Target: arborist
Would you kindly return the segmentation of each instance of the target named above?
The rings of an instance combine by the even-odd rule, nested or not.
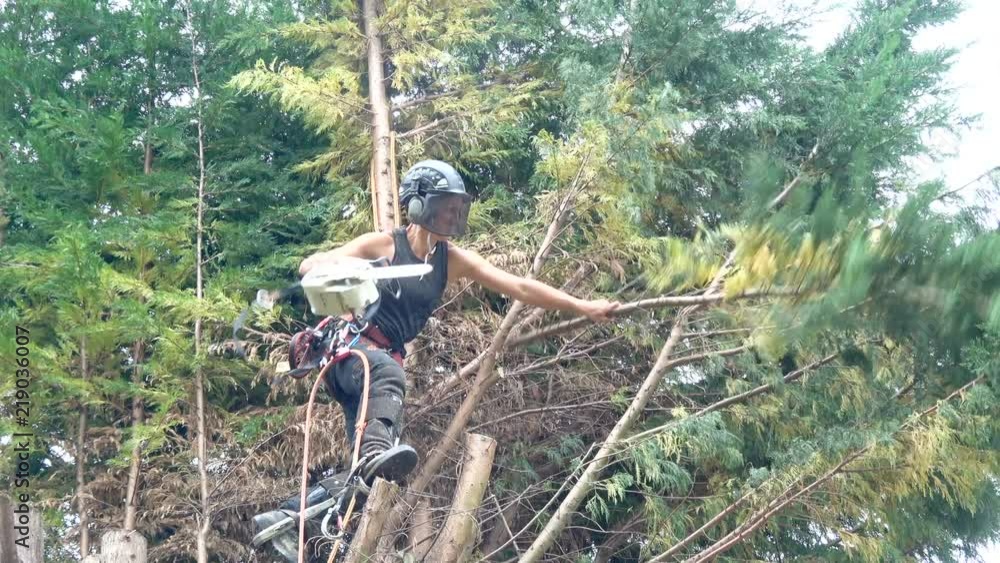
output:
[[[425,159],[409,169],[400,184],[400,200],[407,212],[408,224],[389,233],[379,232],[364,234],[336,249],[309,256],[300,264],[299,273],[305,276],[310,270],[356,259],[375,260],[388,257],[390,265],[430,264],[433,270],[422,276],[378,281],[379,306],[359,336],[357,348],[367,357],[370,377],[366,418],[363,422],[360,455],[363,465],[358,472],[369,485],[377,477],[392,481],[399,481],[415,468],[418,460],[416,452],[408,445],[398,443],[406,391],[406,375],[403,368],[404,346],[419,334],[438,305],[448,284],[467,279],[529,305],[552,310],[570,311],[598,322],[605,322],[620,303],[604,299],[584,301],[541,282],[509,273],[495,266],[475,252],[458,246],[452,239],[465,234],[472,197],[458,172],[446,162]],[[349,443],[354,442],[359,406],[362,402],[364,370],[359,357],[350,356],[335,364],[326,374],[326,388],[343,408]],[[322,483],[309,491],[307,507],[334,493]],[[297,511],[299,500],[295,497],[282,506]]]

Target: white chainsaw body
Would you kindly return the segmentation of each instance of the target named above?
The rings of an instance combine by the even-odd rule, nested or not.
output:
[[[429,264],[375,267],[372,263],[364,259],[347,257],[335,263],[314,267],[302,278],[301,285],[314,314],[322,316],[338,316],[348,313],[356,314],[363,313],[365,309],[378,301],[379,293],[375,283],[379,279],[389,279],[413,276],[422,276],[433,270]]]

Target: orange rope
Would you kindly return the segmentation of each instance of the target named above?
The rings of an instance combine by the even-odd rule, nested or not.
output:
[[[324,380],[327,371],[335,362],[331,361],[321,370],[312,387],[307,405],[304,433],[303,461],[302,466],[299,512],[299,536],[298,563],[305,563],[305,518],[307,493],[309,448],[313,406],[320,382]],[[364,382],[362,403],[356,424],[356,436],[351,468],[352,473],[358,463],[361,441],[361,435],[363,431],[367,412],[370,378],[370,366],[367,358],[361,351],[351,349],[351,353],[359,357],[364,367]],[[345,521],[345,527],[354,503],[354,498],[352,498]],[[339,545],[339,539],[330,558],[331,563]]]
[[[355,443],[351,468],[353,471],[358,463],[360,450],[361,446],[362,434],[366,425],[366,418],[369,395],[370,377],[370,366],[367,357],[360,351],[352,349],[351,353],[357,356],[361,361],[364,367],[364,371],[365,375],[364,380],[362,401],[355,426]]]
[[[361,352],[357,350],[351,350],[351,352],[360,358],[364,366],[365,373],[362,402],[355,427],[355,444],[352,462],[352,474],[358,463],[360,450],[362,434],[366,425],[366,418],[369,394],[370,376],[370,367],[367,357]],[[356,492],[351,498],[343,520],[342,530],[348,526],[356,501]],[[333,563],[339,550],[342,538],[338,538],[334,545],[327,563]]]

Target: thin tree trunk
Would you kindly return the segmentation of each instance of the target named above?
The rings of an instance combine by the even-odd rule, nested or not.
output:
[[[3,207],[0,207],[0,248],[4,245],[5,240],[6,230],[9,224],[10,220],[7,216]],[[4,170],[3,167],[4,162],[2,153],[0,156],[0,175],[3,175]]]
[[[138,503],[138,492],[143,444],[137,443],[132,453],[126,489],[124,530],[128,532],[136,530]],[[137,390],[136,394],[133,398],[132,409],[132,426],[134,431],[144,423],[144,402],[138,391],[142,389],[144,382],[142,370],[142,364],[144,360],[144,343],[141,339],[135,345],[133,352],[133,384]]]
[[[616,424],[593,459],[586,465],[583,473],[534,542],[521,558],[521,562],[538,561],[556,540],[586,496],[590,493],[599,476],[611,459],[619,443],[634,422],[638,419],[655,390],[668,370],[669,359],[685,331],[687,320],[696,307],[689,307],[679,313],[669,336],[662,348],[655,364],[624,415]],[[729,267],[725,267],[719,272],[721,274]],[[717,281],[723,276],[717,275]]]
[[[595,457],[588,462],[579,478],[552,517],[520,560],[523,563],[538,562],[555,542],[587,495],[591,492],[600,475],[611,460],[634,423],[639,419],[668,370],[670,356],[685,332],[688,320],[693,313],[701,308],[700,304],[684,308],[678,313],[669,337],[662,348],[656,362],[623,416],[618,421],[602,444]],[[798,175],[769,203],[769,210],[781,205],[795,187],[799,185],[806,172],[807,167],[814,159],[818,150],[818,142],[801,166]],[[717,294],[736,256],[735,248],[729,255],[704,293],[708,295]]]
[[[142,443],[136,445],[131,458],[126,491],[126,511],[124,523],[124,531],[130,531],[135,530],[137,518],[137,498],[142,455]],[[151,133],[153,120],[154,102],[152,72],[155,68],[155,60],[151,57],[149,79],[147,83],[148,92],[147,109],[147,119],[145,135],[144,168],[144,175],[152,174],[153,156]],[[135,363],[133,373],[133,383],[138,391],[145,386],[142,371],[142,363],[144,359],[144,342],[140,339],[135,345],[133,356]],[[133,398],[132,411],[132,424],[134,430],[144,423],[144,401],[138,394]],[[144,281],[146,270],[144,263],[140,267],[140,282]]]
[[[0,248],[4,245],[7,226],[9,225],[10,220],[6,215],[4,209],[0,206]]]
[[[32,506],[29,510],[29,517],[27,539],[26,537],[27,547],[22,544],[16,544],[15,549],[17,553],[17,558],[13,561],[21,563],[44,563],[44,529],[42,525],[42,513],[36,507]]]
[[[380,32],[377,26],[378,8],[378,0],[361,0],[365,34],[367,39],[367,62],[369,94],[372,116],[373,138],[373,171],[372,178],[374,182],[373,197],[373,214],[377,219],[377,225],[381,231],[388,231],[397,226],[398,219],[395,215],[393,207],[393,191],[398,188],[392,185],[392,176],[390,153],[390,106],[386,93],[384,71],[384,57]]]
[[[85,477],[85,470],[87,458],[86,441],[88,426],[88,405],[81,401],[79,405],[80,412],[78,426],[75,454],[76,472],[76,496],[79,521],[81,555],[85,557],[89,554],[90,548],[89,519],[85,489],[86,484]],[[88,358],[87,360],[86,336],[82,336],[80,342],[80,355],[81,377],[84,382],[89,381]]]
[[[201,510],[197,535],[197,563],[208,563],[207,539],[211,526],[211,508],[209,500],[207,465],[207,432],[204,385],[204,371],[199,360],[196,368],[195,381],[197,452],[199,476],[200,504]],[[205,179],[204,135],[201,96],[201,86],[197,61],[197,48],[191,7],[187,6],[187,17],[192,49],[192,69],[195,86],[195,105],[197,113],[198,164],[199,168],[196,232],[196,298],[199,302],[203,300],[203,258]],[[194,335],[195,358],[200,359],[202,355],[202,319],[199,313],[195,318]]]
[[[466,435],[462,469],[456,489],[451,509],[436,544],[440,548],[434,552],[434,560],[444,563],[461,563],[467,560],[474,546],[478,531],[476,516],[488,484],[496,450],[496,441],[489,437],[471,433]]]
[[[633,36],[633,27],[636,21],[638,21],[637,14],[637,0],[629,0],[628,4],[627,17],[631,19],[632,23],[626,27],[622,40],[623,44],[616,72],[615,83],[620,83],[624,76],[625,70],[632,52]]]

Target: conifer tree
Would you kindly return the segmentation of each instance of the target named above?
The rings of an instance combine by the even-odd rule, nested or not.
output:
[[[300,295],[269,311],[250,311],[236,333],[232,324],[259,287],[287,287],[304,255],[399,219],[389,190],[407,166],[426,157],[454,162],[478,196],[463,244],[512,272],[532,275],[580,296],[612,296],[625,302],[615,322],[602,326],[532,310],[465,283],[447,295],[410,355],[406,439],[418,448],[423,464],[402,494],[420,500],[419,519],[398,508],[379,548],[403,559],[433,550],[454,491],[455,442],[467,430],[498,440],[472,560],[660,561],[726,559],[861,561],[956,560],[998,537],[996,363],[1000,325],[1000,252],[995,217],[955,195],[956,179],[914,183],[912,158],[934,154],[924,143],[928,131],[960,127],[943,77],[956,51],[916,49],[916,34],[956,16],[956,1],[861,0],[849,27],[821,52],[805,46],[802,13],[780,20],[719,0],[520,2],[137,2],[28,0],[0,5],[0,329],[28,325],[33,340],[32,484],[46,515],[48,561],[74,561],[95,550],[95,539],[129,521],[150,543],[150,561],[250,561],[251,515],[271,508],[299,485],[305,388],[276,373],[290,334],[315,320]],[[347,463],[339,409],[318,405],[311,478]],[[8,410],[14,382],[0,379],[0,438],[15,431]],[[398,533],[419,522],[424,545],[408,545]],[[10,456],[0,456],[0,480],[9,488]],[[996,171],[969,188],[997,189]],[[0,357],[14,357],[11,339],[0,338]]]

